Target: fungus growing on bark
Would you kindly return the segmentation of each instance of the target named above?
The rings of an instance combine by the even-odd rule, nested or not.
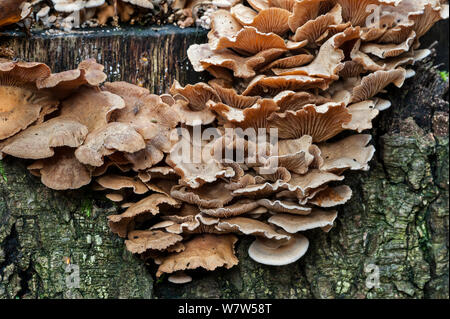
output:
[[[228,269],[238,264],[238,260],[234,254],[234,246],[238,239],[233,235],[220,235],[202,234],[195,237],[185,243],[185,250],[179,253],[170,254],[166,257],[162,257],[162,261],[155,276],[159,277],[164,273],[172,273],[178,271],[190,269],[203,268],[207,270],[214,270],[218,267],[224,267]]]
[[[215,78],[207,83],[200,82],[183,86],[175,80],[168,94],[152,95],[149,90],[124,82],[111,82],[99,87],[106,78],[102,67],[92,60],[83,61],[77,69],[54,74],[43,64],[0,60],[0,122],[0,154],[37,160],[27,168],[46,185],[54,189],[74,189],[87,185],[94,176],[94,190],[103,191],[110,200],[120,202],[124,212],[108,216],[110,229],[124,239],[129,251],[159,266],[157,277],[168,272],[170,282],[183,283],[193,280],[185,271],[200,268],[211,270],[221,267],[231,268],[239,262],[233,252],[238,235],[258,237],[248,249],[249,256],[257,262],[269,265],[285,265],[296,261],[306,253],[310,241],[301,232],[319,228],[326,232],[331,230],[337,217],[336,206],[345,204],[352,197],[352,188],[342,183],[347,170],[367,171],[375,151],[368,130],[379,113],[391,106],[391,101],[376,96],[391,84],[400,87],[415,71],[404,69],[429,55],[431,50],[417,50],[420,37],[438,20],[448,16],[448,5],[437,1],[387,0],[249,0],[244,4],[233,1],[212,1],[221,9],[211,13],[211,30],[208,35],[208,43],[192,45],[186,53],[196,71],[207,71]],[[254,141],[248,132],[274,129],[278,133],[276,141]],[[382,26],[367,20],[372,13],[366,5],[380,5]],[[93,5],[102,1],[55,1],[60,5]],[[191,10],[194,2],[176,1],[173,8]],[[150,1],[130,1],[125,2],[148,9]],[[399,12],[406,18],[404,22],[392,18]],[[246,133],[229,136],[229,129]],[[268,138],[271,133],[264,131],[262,136]]]
[[[287,243],[283,244],[274,243],[267,240],[257,239],[249,246],[248,253],[250,258],[259,263],[274,266],[280,266],[289,264],[294,262],[301,258],[306,252],[310,243],[307,238],[300,234],[298,234],[291,237],[291,238]]]
[[[49,68],[44,64],[40,63],[14,62],[0,59],[0,140],[8,138],[19,132],[44,116],[54,111],[58,105],[58,101],[51,95],[39,91],[36,84],[39,80],[47,78],[51,72]]]

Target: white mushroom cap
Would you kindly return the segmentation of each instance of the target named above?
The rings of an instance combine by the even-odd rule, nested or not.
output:
[[[50,7],[48,6],[46,6],[42,8],[36,15],[37,18],[42,18],[48,15],[50,11]]]
[[[78,11],[82,9],[87,8],[97,7],[103,5],[105,2],[105,0],[52,0],[54,7],[56,11],[65,12],[71,12]]]
[[[174,274],[173,274],[168,277],[168,281],[175,284],[183,284],[188,283],[192,281],[192,277],[183,272],[178,272]]]
[[[151,0],[124,0],[122,1],[127,2],[134,5],[142,7],[149,9],[153,9],[154,7]]]
[[[304,236],[300,234],[295,234],[286,244],[279,247],[278,248],[272,247],[264,243],[264,241],[258,238],[251,244],[248,250],[249,256],[255,261],[259,263],[267,265],[280,266],[289,264],[295,262],[303,256],[306,252],[308,248],[309,244],[309,240]]]

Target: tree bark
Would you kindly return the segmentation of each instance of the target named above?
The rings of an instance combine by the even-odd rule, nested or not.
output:
[[[229,270],[221,269],[211,273],[195,270],[192,283],[179,286],[168,283],[166,279],[154,280],[155,266],[147,266],[126,251],[122,240],[109,231],[105,216],[120,211],[115,205],[88,190],[59,192],[48,189],[26,171],[27,161],[7,158],[1,162],[0,191],[0,298],[285,298],[449,298],[448,238],[449,232],[449,193],[448,82],[443,81],[431,61],[414,67],[419,76],[407,80],[402,89],[390,89],[386,95],[394,104],[380,115],[371,131],[377,151],[369,172],[346,172],[346,182],[353,190],[353,199],[340,208],[336,227],[327,234],[320,231],[309,231],[310,247],[307,253],[299,262],[281,267],[264,266],[253,262],[246,253],[251,239],[241,239],[236,246],[240,264]],[[158,30],[131,30],[83,34],[78,33],[65,37],[34,34],[30,40],[11,33],[6,40],[19,58],[47,62],[55,72],[75,66],[81,59],[92,56],[105,66],[111,80],[141,82],[156,93],[163,93],[176,77],[183,84],[192,83],[204,77],[193,72],[186,57],[186,49],[192,43],[205,41],[205,32],[192,29],[183,30],[165,27]],[[68,257],[71,265],[79,266],[80,288],[68,288],[66,281],[71,274],[67,269]]]

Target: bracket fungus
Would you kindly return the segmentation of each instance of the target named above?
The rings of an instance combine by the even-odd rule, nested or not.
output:
[[[94,188],[122,206],[124,213],[108,216],[111,231],[126,239],[126,249],[158,265],[157,277],[167,272],[172,283],[190,282],[189,270],[200,268],[212,271],[218,267],[231,268],[239,263],[234,248],[239,236],[255,236],[255,241],[249,246],[248,255],[257,262],[269,265],[283,265],[297,261],[307,252],[310,240],[314,240],[312,229],[331,230],[338,215],[337,206],[345,204],[352,197],[352,189],[343,183],[346,171],[367,171],[375,151],[368,131],[379,112],[396,105],[377,95],[392,84],[399,87],[414,73],[405,68],[428,56],[431,50],[418,50],[420,37],[437,21],[448,17],[448,5],[442,1],[422,0],[249,0],[243,4],[239,1],[216,1],[218,9],[211,13],[211,27],[206,44],[192,44],[187,53],[195,71],[208,71],[215,79],[183,86],[175,80],[169,91],[161,96],[150,94],[149,90],[124,82],[103,83],[106,78],[101,67],[92,60],[82,62],[77,69],[55,74],[44,64],[0,60],[0,155],[36,160],[27,168],[50,188],[61,190],[82,187],[95,178]],[[103,1],[54,1],[59,7],[80,4],[86,7]],[[374,8],[380,9],[382,25],[376,25],[370,18]],[[264,141],[252,141],[250,132],[261,132]],[[150,1],[130,1],[125,2],[149,8]],[[176,1],[180,9],[196,1]],[[270,140],[272,130],[278,132],[275,141]],[[403,20],[390,19],[401,14]]]

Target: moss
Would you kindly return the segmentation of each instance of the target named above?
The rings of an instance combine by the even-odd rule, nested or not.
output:
[[[2,160],[0,160],[0,174],[4,181],[7,182],[8,182],[8,180],[4,169]]]
[[[449,76],[449,72],[447,71],[439,71],[439,75],[440,75],[443,81],[448,82]]]

